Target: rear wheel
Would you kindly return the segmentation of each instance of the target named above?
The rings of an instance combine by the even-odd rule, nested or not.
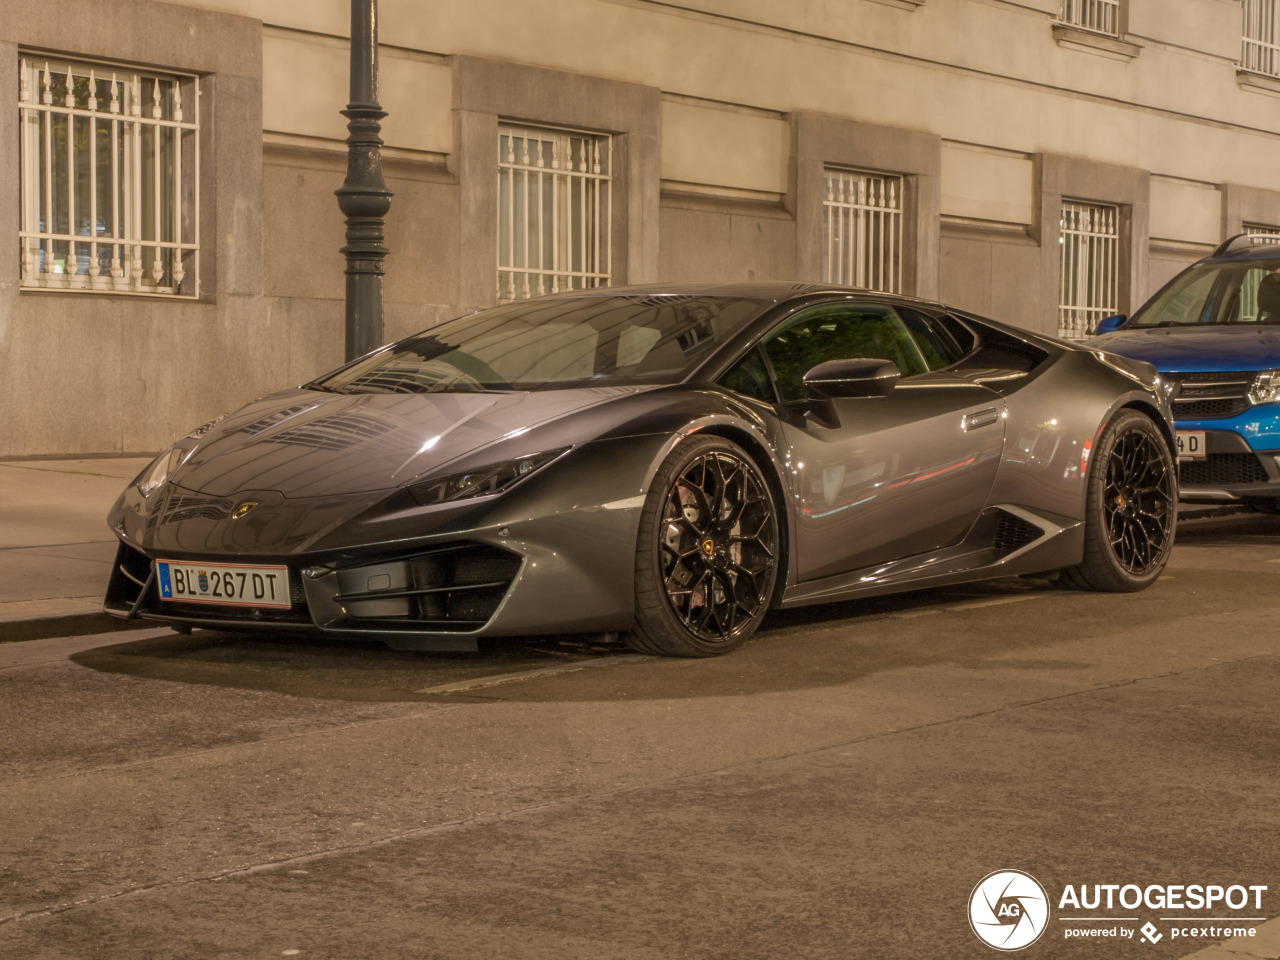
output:
[[[1084,557],[1081,563],[1063,571],[1062,584],[1080,589],[1125,592],[1142,590],[1157,579],[1168,559],[1173,543],[1177,509],[1176,463],[1166,438],[1151,419],[1139,411],[1126,409],[1117,414],[1103,433],[1093,457],[1088,482]]]
[[[670,656],[703,657],[724,654],[740,646],[756,631],[768,608],[779,566],[779,529],[776,504],[761,471],[741,447],[714,436],[682,442],[658,470],[642,513],[636,553],[636,621],[628,641],[641,652]]]

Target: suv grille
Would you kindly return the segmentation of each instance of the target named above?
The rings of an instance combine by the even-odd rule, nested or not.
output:
[[[1180,483],[1199,485],[1250,483],[1265,482],[1270,478],[1256,455],[1248,453],[1233,453],[1229,454],[1210,454],[1202,460],[1181,461],[1179,477]]]
[[[1176,419],[1210,420],[1215,419],[1227,419],[1238,415],[1248,409],[1250,403],[1245,399],[1223,399],[1196,401],[1176,401],[1174,410]]]
[[[1215,372],[1173,373],[1169,375],[1179,384],[1179,393],[1173,404],[1175,419],[1224,419],[1236,416],[1250,407],[1248,394],[1256,375],[1253,371],[1236,372]]]

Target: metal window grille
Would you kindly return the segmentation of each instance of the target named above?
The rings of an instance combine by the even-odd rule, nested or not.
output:
[[[1243,0],[1243,38],[1242,67],[1247,70],[1280,77],[1280,0]]]
[[[902,245],[903,177],[833,168],[826,168],[824,172],[825,186],[824,209],[824,256],[823,281],[889,292],[901,292]]]
[[[1060,226],[1060,268],[1059,337],[1083,338],[1092,334],[1099,320],[1118,312],[1119,242],[1119,207],[1064,199],[1062,206]]]
[[[1120,0],[1062,0],[1060,21],[1088,30],[1113,36],[1119,36]]]
[[[1251,223],[1244,223],[1241,228],[1252,240],[1265,243],[1280,243],[1280,227],[1271,225]]]
[[[77,291],[198,296],[198,80],[195,76],[153,73],[117,64],[61,61],[27,54],[20,58],[19,95],[21,190],[20,258],[22,286]]]
[[[609,285],[612,145],[610,137],[566,130],[538,129],[501,124],[498,139],[498,300],[511,301],[565,290]]]

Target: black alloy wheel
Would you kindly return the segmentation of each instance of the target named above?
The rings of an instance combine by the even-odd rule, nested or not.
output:
[[[1176,463],[1168,440],[1149,417],[1136,410],[1122,410],[1106,428],[1096,449],[1088,480],[1085,553],[1082,563],[1063,572],[1067,585],[1083,589],[1118,591],[1135,591],[1145,588],[1158,577],[1169,557],[1174,539],[1177,509]]]
[[[1160,446],[1148,432],[1131,429],[1116,439],[1106,466],[1104,506],[1108,539],[1118,562],[1130,573],[1139,576],[1148,573],[1164,555],[1166,546],[1173,536],[1174,510],[1173,478],[1165,463]]]
[[[713,436],[690,441],[678,448],[657,473],[642,517],[637,556],[637,620],[631,643],[645,652],[682,656],[713,656],[733,650],[750,638],[768,610],[779,566],[779,525],[771,492],[758,467],[740,447]]]

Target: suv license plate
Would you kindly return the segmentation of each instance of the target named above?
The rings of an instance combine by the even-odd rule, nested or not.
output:
[[[1177,448],[1178,459],[1202,459],[1206,457],[1206,431],[1176,431],[1175,437]]]

